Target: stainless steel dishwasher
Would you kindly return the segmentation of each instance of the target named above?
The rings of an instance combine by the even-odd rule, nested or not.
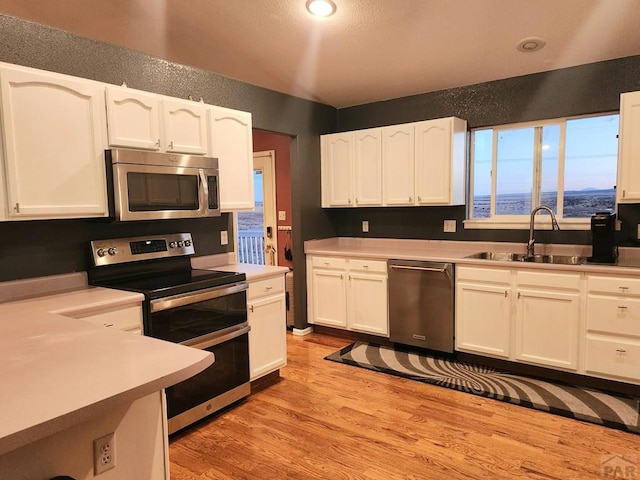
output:
[[[390,259],[388,264],[389,322],[390,340],[395,343],[403,344],[452,353],[454,349],[454,299],[453,264],[445,263]]]

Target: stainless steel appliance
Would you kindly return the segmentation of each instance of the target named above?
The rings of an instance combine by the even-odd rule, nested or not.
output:
[[[591,217],[592,252],[592,256],[588,258],[588,261],[594,263],[614,263],[618,256],[618,249],[616,245],[615,235],[616,227],[616,214],[609,211],[600,211]]]
[[[169,433],[174,432],[250,394],[247,301],[247,285],[245,273],[191,269],[188,256],[195,253],[192,237],[189,233],[91,241],[91,251],[95,266],[89,270],[89,284],[143,293],[145,297],[143,305],[143,331],[145,335],[209,351],[215,355],[215,362],[202,372],[166,390]]]
[[[454,351],[454,275],[453,264],[393,259],[388,261],[389,324],[390,338],[392,342],[450,353]]]
[[[107,172],[110,214],[120,221],[207,217],[220,216],[219,195],[218,159],[193,155],[171,154],[128,149],[112,149],[105,152]]]

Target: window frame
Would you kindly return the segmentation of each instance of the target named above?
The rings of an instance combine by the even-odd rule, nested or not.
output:
[[[496,199],[497,141],[499,132],[504,131],[528,128],[534,128],[534,157],[532,175],[532,205],[536,206],[540,205],[540,185],[541,177],[540,172],[542,160],[541,151],[541,137],[544,126],[560,126],[560,136],[558,148],[558,175],[556,184],[558,188],[557,210],[559,227],[564,230],[590,230],[590,217],[578,218],[566,218],[562,215],[564,206],[564,181],[565,163],[566,127],[567,121],[615,115],[620,115],[619,111],[606,112],[508,124],[479,127],[470,130],[469,141],[469,159],[466,216],[463,225],[465,229],[528,229],[530,222],[530,214],[520,215],[495,215]],[[472,218],[474,203],[473,195],[475,167],[474,136],[476,131],[492,130],[491,191],[490,218]],[[551,216],[542,214],[536,221],[536,227],[551,228]]]

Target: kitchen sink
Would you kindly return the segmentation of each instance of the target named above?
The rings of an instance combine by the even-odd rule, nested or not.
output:
[[[481,252],[465,257],[466,258],[498,261],[519,262],[527,262],[551,264],[576,265],[580,265],[586,263],[586,257],[571,255],[533,255],[529,256],[525,254],[514,253],[496,252],[486,251],[488,252]]]

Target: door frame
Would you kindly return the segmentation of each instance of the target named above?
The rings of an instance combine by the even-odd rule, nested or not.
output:
[[[268,261],[270,257],[266,250],[268,246],[273,246],[273,265],[278,265],[278,234],[276,192],[275,150],[253,152],[253,170],[262,170],[263,174],[263,215],[264,221],[263,230],[265,250],[265,265],[269,265]],[[271,239],[267,235],[267,227],[271,226],[272,232]]]

